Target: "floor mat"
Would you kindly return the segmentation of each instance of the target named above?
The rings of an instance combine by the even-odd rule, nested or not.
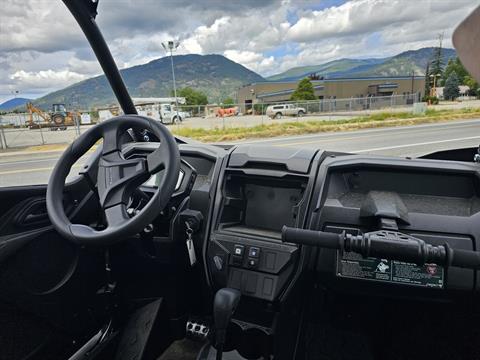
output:
[[[172,343],[170,346],[157,360],[195,360],[201,349],[204,343],[190,340],[186,339],[181,339],[183,340],[178,340]]]
[[[23,359],[40,347],[49,340],[50,332],[47,326],[38,321],[33,317],[27,315],[13,306],[0,304],[0,360],[12,360]]]
[[[306,318],[310,319],[304,325],[303,343],[305,347],[305,359],[310,360],[417,360],[433,359],[438,360],[480,360],[480,316],[469,307],[461,304],[440,304],[387,299],[372,299],[356,297],[332,298],[325,300],[318,296],[311,306]]]

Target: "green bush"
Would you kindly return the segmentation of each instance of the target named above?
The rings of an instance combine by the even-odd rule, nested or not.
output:
[[[434,96],[425,95],[422,99],[422,102],[426,102],[433,105],[437,105],[439,102],[439,101],[438,97]]]

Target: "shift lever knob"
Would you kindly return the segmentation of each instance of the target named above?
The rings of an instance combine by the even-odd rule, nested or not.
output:
[[[240,299],[241,293],[237,290],[229,288],[223,288],[218,290],[215,296],[213,309],[214,323],[215,328],[217,349],[218,349],[220,344],[220,349],[222,348],[225,342],[226,332],[228,326],[230,322],[232,316],[235,311]]]

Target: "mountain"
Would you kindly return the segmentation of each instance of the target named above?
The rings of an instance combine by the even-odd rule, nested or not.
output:
[[[314,73],[327,78],[410,75],[414,71],[418,76],[424,73],[427,62],[432,59],[435,48],[431,47],[403,52],[392,57],[363,59],[340,59],[318,65],[297,67],[265,79],[247,68],[220,55],[182,55],[174,56],[174,63],[177,87],[182,88],[188,86],[206,93],[210,102],[219,102],[227,97],[233,97],[237,89],[245,84],[262,81],[297,80]],[[173,87],[170,58],[164,57],[144,64],[121,70],[122,76],[132,97],[170,97]],[[97,106],[103,106],[116,103],[114,95],[104,75],[88,79],[47,95],[34,101],[36,105],[48,110],[53,103],[65,103],[68,108],[75,108],[86,109]],[[456,56],[455,50],[446,48],[443,52],[444,64],[449,59]]]
[[[31,99],[23,98],[15,98],[8,100],[0,104],[0,111],[6,111],[14,109],[21,106],[25,105],[26,103],[31,101]]]
[[[268,77],[267,80],[277,81],[280,80],[297,80],[305,77],[313,73],[319,76],[323,76],[327,78],[361,77],[378,76],[390,76],[411,75],[413,70],[419,76],[424,74],[427,63],[432,60],[435,48],[429,47],[416,50],[406,51],[391,57],[370,59],[344,59],[336,60],[319,65],[300,67],[293,68],[282,73]],[[444,64],[451,58],[455,57],[456,53],[454,49],[444,48],[442,52]]]
[[[344,72],[360,66],[368,66],[382,63],[385,59],[339,59],[318,65],[297,67],[288,70],[282,73],[268,77],[267,80],[275,81],[280,80],[297,80],[314,73],[322,76],[331,73]]]
[[[239,64],[219,55],[179,55],[174,57],[174,64],[177,88],[190,87],[202,91],[207,94],[210,102],[218,102],[233,95],[238,88],[245,84],[254,82],[265,81],[263,77]],[[163,57],[142,65],[132,67],[121,70],[121,74],[132,97],[170,97],[173,87],[170,58]],[[54,103],[62,103],[79,108],[88,108],[116,103],[114,95],[105,76],[103,75],[85,80],[58,91],[50,93],[34,102],[37,106],[48,108]]]

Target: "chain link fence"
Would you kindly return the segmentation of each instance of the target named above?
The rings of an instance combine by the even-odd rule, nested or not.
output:
[[[32,114],[33,125],[30,121],[30,114],[26,113],[10,113],[0,115],[0,149],[6,149],[41,145],[52,144],[70,143],[76,138],[85,130],[86,126],[81,125],[79,121],[75,121],[75,124],[71,126],[56,126],[44,122],[42,118],[36,114]]]
[[[150,109],[144,106],[138,108],[139,113],[153,118],[160,121],[169,126],[179,128],[196,128],[207,129],[242,127],[248,127],[295,121],[310,121],[341,120],[369,114],[376,111],[405,111],[412,107],[414,102],[419,101],[418,94],[408,94],[377,97],[349,98],[337,99],[336,98],[297,102],[290,101],[270,103],[242,104],[197,105],[193,106],[181,105],[177,111],[173,104],[155,105]],[[14,148],[48,144],[70,143],[90,126],[78,122],[73,126],[68,126],[63,129],[56,128],[42,123],[42,119],[34,115],[35,127],[29,126],[29,114],[6,114],[0,115],[0,149]],[[98,119],[92,119],[92,123],[104,120],[100,114]],[[107,112],[105,118],[112,117],[113,113]]]
[[[330,99],[322,99],[310,101],[300,101],[270,102],[250,104],[228,104],[197,106],[181,105],[178,110],[182,116],[182,121],[170,122],[179,128],[184,127],[209,129],[264,125],[281,122],[323,120],[341,120],[369,114],[376,111],[408,111],[419,98],[419,94],[408,94],[404,95],[397,95],[377,97]],[[168,119],[163,121],[169,123]]]

